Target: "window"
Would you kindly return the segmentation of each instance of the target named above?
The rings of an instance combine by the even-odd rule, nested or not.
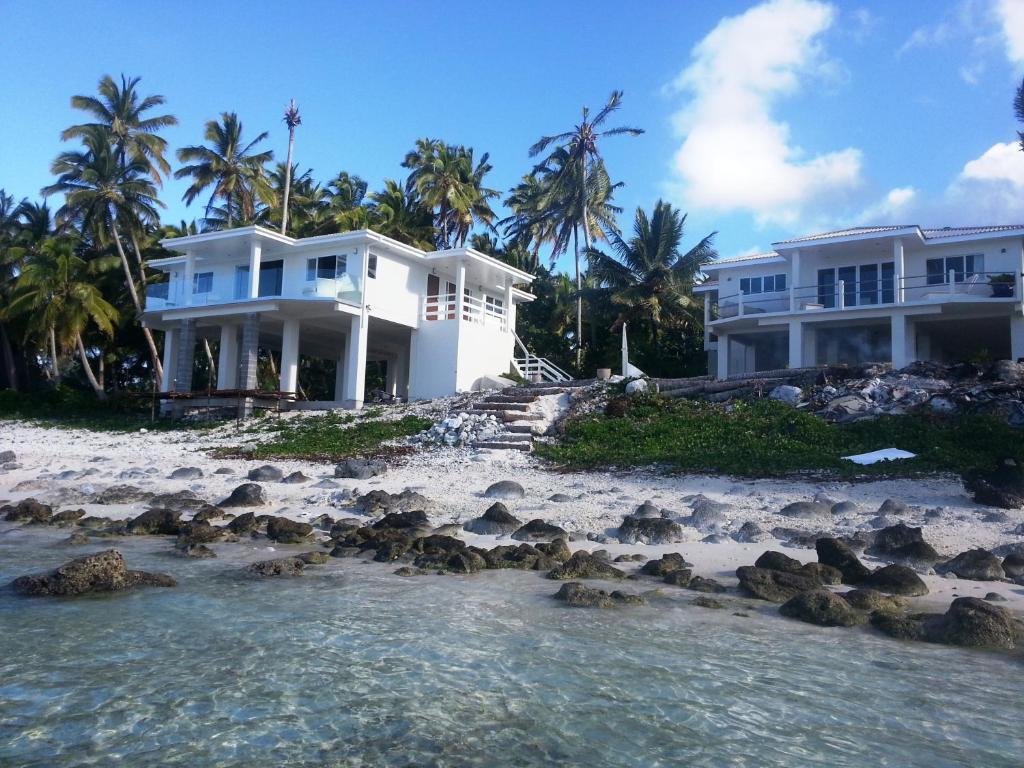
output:
[[[503,300],[489,295],[485,296],[485,302],[486,314],[499,317],[504,315],[504,304]]]
[[[740,292],[745,295],[765,293],[774,293],[786,291],[787,277],[785,274],[778,274],[759,277],[745,278],[741,278],[740,283]]]
[[[983,273],[983,254],[970,254],[966,255],[930,259],[926,260],[926,280],[928,285],[936,285],[948,283],[949,272],[953,270],[955,282],[963,282],[968,278]]]
[[[204,294],[212,292],[213,272],[195,273],[193,279],[193,294]]]
[[[377,275],[377,254],[369,254],[368,258],[367,273],[368,278],[375,279]]]
[[[347,263],[347,257],[344,255],[332,255],[315,258],[311,258],[307,259],[306,270],[306,280],[311,281],[318,279],[334,279],[346,271]]]

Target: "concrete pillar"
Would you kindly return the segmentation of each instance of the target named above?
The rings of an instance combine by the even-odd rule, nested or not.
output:
[[[300,323],[298,319],[286,319],[283,324],[282,342],[280,368],[280,382],[279,387],[280,391],[292,393],[298,391],[297,382],[299,359],[299,345]]]
[[[334,400],[341,403],[345,397],[345,373],[346,355],[344,345],[336,358],[336,370],[334,396]]]
[[[410,349],[404,349],[394,359],[395,365],[396,395],[407,400],[408,396],[409,375],[408,374]]]
[[[249,390],[257,389],[257,367],[259,332],[259,313],[249,313],[245,317],[242,327],[240,357],[238,372],[238,388]]]
[[[790,312],[796,312],[798,308],[797,285],[800,280],[801,268],[800,270],[801,260],[800,252],[798,248],[793,253],[791,261],[791,272],[789,281],[790,303]]]
[[[511,312],[513,305],[513,297],[512,290],[513,286],[512,279],[508,278],[505,285],[504,296],[504,308],[503,329],[510,332],[514,331],[514,322]]]
[[[397,395],[397,362],[398,358],[397,355],[386,358],[386,374],[385,391],[389,394],[393,396]]]
[[[720,381],[727,378],[729,373],[728,367],[729,355],[729,336],[726,334],[719,334],[718,336],[717,377]]]
[[[812,323],[803,327],[802,334],[803,338],[802,347],[802,364],[806,367],[812,367],[820,364],[817,353],[817,332]]]
[[[917,356],[916,352],[913,325],[904,314],[893,314],[891,318],[891,361],[894,369],[901,369],[915,360]]]
[[[1024,357],[1024,316],[1017,311],[1011,316],[1010,325],[1011,359],[1017,361]]]
[[[189,306],[193,304],[194,288],[195,262],[195,256],[191,253],[187,253],[185,258],[184,273],[183,277],[184,283],[182,301],[182,305]]]
[[[196,329],[195,320],[191,319],[181,321],[176,354],[176,362],[173,386],[174,391],[185,392],[190,392],[192,388],[192,379],[196,339]]]
[[[233,389],[237,387],[239,358],[238,357],[238,327],[226,324],[221,326],[219,352],[217,389]]]
[[[345,406],[349,408],[358,409],[362,407],[365,395],[365,376],[368,334],[368,319],[361,313],[352,316],[349,334],[346,347],[344,396]]]
[[[894,282],[894,296],[896,304],[903,304],[905,295],[905,270],[903,242],[901,238],[896,238],[893,242]]]
[[[259,294],[260,264],[261,256],[261,246],[258,242],[254,241],[250,243],[249,266],[249,279],[248,298],[257,298]]]
[[[796,369],[804,367],[804,352],[803,323],[797,319],[789,322],[789,329],[788,336],[789,340],[788,365],[790,369]]]
[[[176,364],[177,360],[176,355],[179,342],[179,332],[177,328],[169,328],[164,335],[164,342],[162,366],[163,370],[163,378],[160,384],[162,392],[173,391],[174,387],[173,383],[176,373]]]
[[[456,316],[460,321],[466,316],[462,310],[465,299],[466,275],[466,268],[464,262],[459,262],[456,267],[456,294],[455,305],[457,314]]]

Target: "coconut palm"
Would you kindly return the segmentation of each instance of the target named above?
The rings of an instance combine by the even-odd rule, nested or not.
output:
[[[290,100],[289,106],[285,109],[284,120],[289,130],[289,138],[287,156],[285,167],[285,178],[282,207],[281,233],[286,235],[289,215],[289,201],[295,128],[301,124],[301,117],[294,100]]]
[[[259,203],[274,204],[273,192],[267,180],[264,165],[273,159],[273,151],[254,152],[255,145],[267,139],[268,134],[263,132],[247,143],[243,140],[243,125],[234,112],[224,112],[219,121],[213,120],[206,122],[204,136],[208,145],[187,146],[176,151],[179,161],[186,164],[174,173],[175,178],[192,178],[192,183],[182,197],[188,205],[209,190],[210,196],[205,209],[208,219],[218,199],[224,203],[224,218],[227,228],[231,228],[237,219],[250,222],[255,219]]]
[[[1014,101],[1014,110],[1017,121],[1024,124],[1024,81],[1023,79],[1018,89]],[[1024,151],[1024,129],[1018,133],[1021,150]]]
[[[369,194],[369,207],[372,217],[369,227],[379,233],[410,245],[426,249],[432,248],[436,235],[432,222],[432,213],[420,200],[415,190],[407,183],[403,185],[394,180],[387,179],[383,191]]]
[[[47,239],[55,234],[55,227],[51,210],[45,202],[37,203],[23,201],[19,211],[20,228],[17,237],[17,241],[30,252],[34,251]]]
[[[145,116],[151,110],[164,104],[166,99],[160,95],[141,96],[136,89],[142,78],[137,77],[129,78],[122,74],[118,85],[109,74],[102,77],[97,88],[98,96],[75,95],[71,98],[71,107],[88,113],[94,118],[94,122],[71,126],[62,133],[62,140],[82,138],[98,128],[108,131],[119,160],[123,163],[130,161],[144,165],[155,183],[160,186],[162,179],[161,174],[169,174],[171,169],[165,157],[167,142],[156,133],[164,128],[176,125],[179,121],[172,115]]]
[[[75,254],[73,245],[68,239],[50,239],[44,243],[36,256],[25,263],[18,280],[18,288],[8,310],[13,314],[25,314],[29,319],[29,328],[37,335],[49,335],[54,345],[51,351],[56,371],[56,355],[73,349],[77,350],[85,374],[97,397],[104,400],[105,394],[94,373],[82,337],[91,322],[103,335],[112,336],[118,316],[118,310],[103,298],[101,291],[94,285],[95,271],[88,263]]]
[[[84,151],[63,152],[52,164],[51,171],[58,176],[57,182],[43,189],[43,194],[63,193],[66,203],[57,211],[58,219],[77,222],[82,231],[94,232],[99,244],[113,243],[120,259],[124,273],[126,287],[134,305],[137,317],[141,317],[143,309],[123,245],[120,224],[125,223],[127,229],[159,225],[158,208],[164,204],[156,198],[157,191],[147,172],[147,166],[141,161],[130,160],[125,164],[119,161],[105,131],[94,129],[83,135]],[[142,326],[156,376],[162,379],[162,364],[150,329]],[[138,253],[138,243],[133,243]]]
[[[588,204],[592,191],[592,174],[596,167],[604,168],[598,145],[599,138],[616,135],[637,135],[644,133],[642,129],[631,127],[603,128],[605,123],[611,114],[618,110],[621,104],[622,91],[613,91],[604,107],[591,119],[589,107],[583,107],[581,121],[572,130],[543,137],[530,148],[530,156],[535,157],[553,145],[565,148],[565,156],[560,165],[560,169],[550,185],[551,201],[559,201],[563,214],[578,214],[579,218],[573,226],[574,230],[582,230],[585,251],[589,251],[591,244],[591,234],[601,229],[590,212]],[[582,295],[577,300],[577,337],[582,341]],[[578,241],[575,246],[576,278],[578,290],[582,289]],[[577,369],[581,363],[582,348],[582,343],[577,347]]]
[[[17,389],[17,372],[9,327],[2,308],[8,306],[19,269],[19,263],[25,250],[17,244],[22,228],[21,214],[27,200],[16,201],[13,196],[0,187],[0,356],[3,366],[4,380],[11,389]]]
[[[693,297],[692,289],[702,264],[718,256],[712,245],[715,232],[707,235],[685,253],[680,251],[685,229],[686,216],[666,202],[658,200],[650,217],[641,207],[636,210],[632,237],[627,240],[617,233],[608,233],[613,256],[592,248],[588,250],[589,274],[603,288],[610,289],[612,303],[620,309],[611,330],[618,330],[625,321],[645,328],[649,335],[654,353],[658,354],[661,332],[667,328],[682,330],[699,327],[703,304]]]

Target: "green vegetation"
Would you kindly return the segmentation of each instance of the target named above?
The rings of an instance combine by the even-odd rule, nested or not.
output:
[[[382,451],[382,443],[418,433],[430,427],[432,423],[431,419],[410,415],[394,420],[387,420],[364,416],[358,417],[351,413],[328,412],[321,414],[261,425],[262,429],[276,433],[271,440],[249,449],[223,449],[220,455],[238,455],[258,459],[287,458],[326,461],[335,461],[354,456],[371,455]]]
[[[110,432],[134,432],[144,428],[150,431],[207,430],[220,425],[222,421],[204,421],[200,422],[173,420],[153,415],[152,402],[149,398],[126,395],[112,396],[101,402],[87,392],[62,386],[58,388],[29,393],[16,392],[12,390],[0,390],[0,420],[27,420],[38,426],[52,428],[74,428]]]
[[[569,469],[662,465],[675,470],[724,473],[737,476],[774,477],[809,471],[839,477],[870,476],[912,476],[934,472],[964,472],[976,467],[990,468],[999,458],[1011,456],[1024,461],[1024,436],[1003,423],[987,417],[950,418],[920,415],[894,416],[844,425],[831,425],[817,417],[770,400],[724,405],[652,397],[614,400],[609,410],[617,415],[584,416],[569,423],[564,439],[557,445],[538,446],[537,453]],[[894,446],[918,454],[916,459],[860,467],[840,457],[862,453]]]

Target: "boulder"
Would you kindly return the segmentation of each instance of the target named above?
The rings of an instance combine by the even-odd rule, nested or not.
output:
[[[241,507],[262,506],[268,503],[265,491],[261,486],[255,483],[249,482],[237,486],[231,493],[229,497],[220,503],[220,507]]]
[[[989,581],[1002,580],[1006,575],[998,557],[984,549],[979,548],[960,553],[953,559],[935,566],[935,571],[941,575],[952,574],[964,579]]]
[[[524,498],[525,492],[524,487],[517,482],[509,480],[503,480],[491,484],[484,492],[484,497],[508,500],[515,500]]]
[[[642,605],[646,602],[641,596],[617,591],[609,592],[588,587],[578,582],[569,582],[564,584],[553,597],[571,607],[587,607],[610,608],[634,605]]]
[[[645,501],[645,502],[637,506],[632,515],[633,517],[640,518],[659,518],[663,517],[660,508],[651,501]]]
[[[397,494],[392,494],[382,490],[376,489],[357,497],[352,507],[357,511],[367,515],[374,515],[395,512],[406,512],[413,511],[430,512],[435,507],[432,501],[417,492],[407,489]]]
[[[834,627],[838,626],[847,627],[866,623],[867,619],[865,614],[855,609],[843,598],[824,589],[818,589],[799,593],[782,604],[779,609],[781,615],[816,625]]]
[[[966,474],[964,486],[972,495],[974,501],[980,504],[1008,509],[1018,509],[1024,506],[1024,468],[1016,460],[1008,458],[1000,462],[992,470],[975,470]]]
[[[204,544],[196,544],[192,545],[186,545],[177,549],[185,557],[192,559],[207,559],[216,557],[216,553]]]
[[[0,452],[0,463],[8,463],[16,461],[16,453],[12,450],[4,450]]]
[[[154,494],[150,492],[135,486],[126,484],[124,485],[114,485],[107,488],[98,494],[92,499],[93,503],[106,505],[125,504],[130,504],[142,502],[150,500]]]
[[[726,604],[721,601],[706,595],[699,595],[691,600],[689,604],[696,606],[711,609],[723,609],[727,607]]]
[[[169,474],[168,478],[174,480],[193,480],[202,478],[204,474],[201,468],[197,467],[182,467],[174,470]]]
[[[830,511],[833,516],[847,516],[856,514],[860,511],[858,507],[853,501],[842,501],[832,504]]]
[[[247,477],[250,481],[259,482],[271,482],[280,481],[283,477],[283,471],[272,465],[263,465],[253,469],[248,472]]]
[[[428,518],[425,512],[417,510],[418,511],[393,512],[387,513],[379,520],[372,524],[372,528],[376,530],[389,529],[408,531],[429,531],[431,526]]]
[[[467,522],[463,527],[465,531],[483,535],[507,535],[519,529],[524,523],[510,513],[502,502],[495,502],[482,515]]]
[[[857,584],[864,580],[870,573],[870,569],[861,562],[856,555],[844,542],[832,537],[823,537],[816,540],[815,547],[820,563],[836,568],[842,573],[842,582],[848,584]]]
[[[692,579],[692,570],[688,568],[682,568],[667,572],[663,578],[663,582],[670,585],[685,588],[689,586]]]
[[[801,501],[788,504],[779,511],[780,515],[787,517],[801,519],[815,519],[831,516],[831,505],[826,503],[811,501]]]
[[[880,506],[878,510],[878,515],[899,515],[906,514],[908,511],[907,505],[900,501],[895,500],[891,498],[887,498]]]
[[[46,524],[51,522],[53,515],[51,507],[32,498],[26,498],[15,505],[0,507],[0,512],[4,513],[4,520],[12,522],[20,522],[34,524]]]
[[[569,559],[552,570],[547,574],[547,578],[557,580],[594,579],[624,579],[625,573],[611,565],[607,561],[583,550],[574,553]]]
[[[1006,609],[978,598],[960,597],[954,600],[945,614],[918,614],[902,617],[881,613],[873,614],[871,620],[872,625],[889,635],[902,639],[909,639],[967,647],[1012,650],[1024,642],[1024,626]]]
[[[167,575],[128,570],[122,555],[116,550],[111,549],[72,560],[49,573],[19,577],[12,584],[13,589],[20,594],[35,596],[76,596],[90,593],[119,591],[143,585],[162,586],[176,586],[176,581]]]
[[[769,394],[769,398],[775,400],[779,401],[791,406],[796,406],[802,401],[803,392],[800,387],[789,385],[777,385]]]
[[[623,521],[618,530],[618,538],[621,543],[628,544],[666,544],[684,541],[683,529],[679,524],[671,520],[660,518],[638,518],[628,515]]]
[[[533,519],[513,532],[511,538],[521,541],[550,541],[557,538],[568,538],[568,533],[563,529],[556,525],[546,522],[541,519]]]
[[[246,512],[234,518],[227,523],[226,527],[234,534],[243,534],[255,532],[259,526],[254,512]]]
[[[300,471],[295,471],[284,477],[281,481],[284,484],[300,484],[308,482],[312,479],[310,478]]]
[[[330,558],[328,552],[321,550],[316,550],[298,554],[297,558],[303,561],[307,565],[322,565],[327,563]]]
[[[672,572],[680,570],[685,568],[692,567],[692,564],[687,562],[680,553],[667,553],[657,560],[648,560],[640,569],[640,573],[652,576],[663,577]]]
[[[223,538],[226,532],[224,528],[213,526],[205,521],[192,521],[181,524],[178,535],[178,540],[176,546],[180,549],[187,549],[214,542]]]
[[[647,380],[640,378],[636,379],[632,379],[626,383],[624,390],[626,395],[637,395],[647,393],[650,387]]]
[[[905,596],[919,596],[928,594],[928,588],[915,571],[905,565],[893,564],[881,568],[873,572],[859,583],[864,587],[877,590],[881,592]]]
[[[150,507],[171,509],[181,512],[196,512],[213,506],[189,490],[181,490],[173,492],[158,494],[149,499],[148,503]]]
[[[1024,575],[1024,555],[1017,553],[1009,553],[1003,560],[1001,564],[1006,578],[1015,579]]]
[[[838,594],[852,606],[857,609],[869,613],[873,613],[877,611],[889,613],[899,612],[906,606],[906,602],[902,597],[886,594],[874,589],[859,588]]]
[[[570,555],[563,539],[557,539],[549,544],[540,543],[535,546],[526,543],[515,546],[500,546],[482,552],[488,569],[549,570],[555,567],[558,563],[568,559]]]
[[[126,528],[129,533],[137,535],[178,535],[181,527],[180,519],[180,513],[174,510],[157,508],[147,510],[128,522]]]
[[[413,565],[420,570],[434,570],[440,573],[475,573],[488,567],[482,552],[468,546],[462,541],[453,537],[441,535],[430,535],[412,541],[411,551],[416,554]]]
[[[88,535],[80,531],[75,531],[66,539],[62,543],[66,545],[77,546],[85,545],[91,543],[91,541]]]
[[[61,527],[65,527],[76,523],[86,515],[85,511],[81,509],[64,510],[53,515],[50,520],[51,524]]]
[[[798,572],[815,578],[821,583],[827,585],[838,585],[843,583],[843,573],[839,569],[829,565],[818,562],[812,562],[802,566]]]
[[[882,528],[875,533],[873,541],[866,551],[870,554],[885,556],[889,556],[909,545],[924,542],[922,528],[918,527],[909,527],[901,522],[891,526]]]
[[[741,566],[736,572],[741,590],[757,598],[773,602],[783,603],[801,592],[817,589],[823,586],[816,577],[802,572],[788,572],[753,566]]]
[[[715,579],[698,576],[691,577],[686,587],[690,590],[707,593],[723,593],[727,591],[727,588]]]
[[[754,563],[754,567],[787,572],[797,572],[803,567],[801,562],[778,551],[768,550],[761,554]]]
[[[768,540],[772,538],[771,534],[763,530],[756,522],[748,521],[743,523],[739,530],[732,534],[732,538],[736,541],[742,543],[760,543]]]
[[[567,503],[573,501],[573,497],[563,493],[555,493],[548,497],[548,502],[559,503]]]
[[[300,543],[308,541],[313,532],[313,526],[307,523],[294,521],[285,517],[273,516],[267,520],[267,537],[281,543]]]
[[[382,460],[377,459],[349,458],[340,463],[335,467],[334,476],[338,478],[367,479],[385,474],[387,470],[387,464]]]
[[[251,575],[261,577],[271,577],[282,576],[289,577],[301,575],[306,564],[299,557],[284,557],[255,562],[245,567],[245,572]]]

